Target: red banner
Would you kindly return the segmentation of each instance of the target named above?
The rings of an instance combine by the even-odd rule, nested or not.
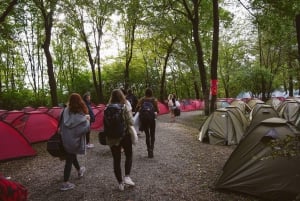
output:
[[[211,95],[216,96],[217,94],[217,89],[218,81],[216,78],[215,80],[211,80],[211,85],[210,92],[211,90]]]

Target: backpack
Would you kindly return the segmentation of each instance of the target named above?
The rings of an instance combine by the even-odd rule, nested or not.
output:
[[[111,138],[119,138],[124,136],[125,134],[125,121],[123,115],[123,113],[125,106],[124,104],[111,104],[107,105],[104,111],[104,117],[103,122],[104,120],[104,131],[106,135],[107,136]]]
[[[144,100],[139,111],[139,117],[142,122],[148,122],[155,119],[155,108],[154,110],[153,100]]]

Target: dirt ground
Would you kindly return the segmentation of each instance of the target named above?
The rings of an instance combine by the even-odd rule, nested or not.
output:
[[[158,117],[156,129],[156,139],[154,153],[154,158],[150,159],[147,156],[144,134],[139,137],[139,141],[137,145],[133,147],[134,155],[131,177],[136,184],[136,187],[125,187],[125,191],[121,192],[118,189],[117,181],[114,175],[112,166],[113,162],[109,147],[98,144],[97,132],[92,133],[92,142],[96,147],[87,150],[87,154],[83,156],[79,156],[79,164],[87,168],[86,174],[80,179],[77,178],[77,173],[73,167],[72,171],[70,181],[77,186],[73,189],[62,193],[59,188],[63,178],[64,161],[51,157],[46,151],[46,144],[45,142],[32,145],[38,152],[37,156],[8,161],[0,163],[0,173],[24,185],[29,190],[29,201],[147,201],[258,201],[259,199],[246,195],[232,192],[223,192],[214,190],[214,184],[221,169],[235,147],[209,145],[198,141],[199,128],[205,117],[200,115],[201,111],[193,111],[191,112],[184,112],[178,118],[175,123],[170,123],[170,115],[162,115]],[[122,156],[122,168],[124,163],[124,156]]]

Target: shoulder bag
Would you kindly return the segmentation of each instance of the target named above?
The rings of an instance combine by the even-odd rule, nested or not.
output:
[[[59,157],[60,159],[64,159],[66,152],[64,148],[62,140],[60,131],[59,130],[60,125],[63,117],[63,115],[64,109],[61,115],[60,120],[59,120],[57,129],[54,135],[51,136],[47,142],[47,149],[48,153],[54,157]]]

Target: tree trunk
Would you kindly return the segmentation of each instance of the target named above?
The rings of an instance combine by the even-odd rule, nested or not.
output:
[[[219,15],[218,4],[218,0],[213,0],[213,28],[214,26],[213,31],[212,51],[211,70],[211,96],[210,113],[214,112],[216,108],[215,109],[215,104],[217,97],[217,86],[218,80],[217,82],[218,77],[217,75],[218,59],[218,55],[219,27]]]
[[[50,50],[51,34],[53,23],[53,17],[54,9],[56,5],[57,1],[51,1],[49,12],[47,14],[47,9],[43,4],[43,2],[40,3],[40,1],[36,1],[37,6],[38,6],[42,13],[44,22],[45,34],[45,39],[43,45],[44,52],[46,57],[47,66],[47,70],[49,81],[50,90],[52,106],[58,106],[57,92],[56,79],[55,81],[53,62]]]

